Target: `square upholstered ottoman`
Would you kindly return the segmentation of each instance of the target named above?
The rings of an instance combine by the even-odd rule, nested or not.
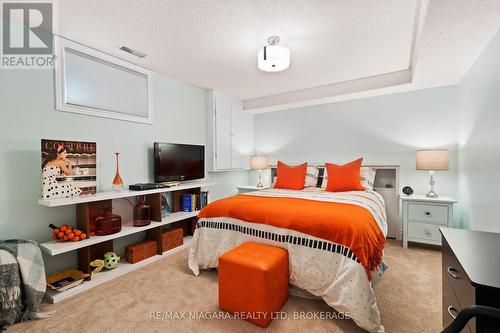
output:
[[[220,256],[218,264],[219,305],[222,310],[233,313],[241,318],[263,327],[267,327],[273,318],[273,313],[279,311],[288,298],[288,281],[289,277],[288,252],[282,248],[251,242],[245,242],[234,249]]]

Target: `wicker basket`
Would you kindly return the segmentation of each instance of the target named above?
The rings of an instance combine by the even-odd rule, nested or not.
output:
[[[126,247],[126,261],[133,264],[153,256],[157,254],[157,242],[153,240],[148,240],[150,241],[146,241]]]
[[[183,228],[178,227],[180,228],[173,228],[162,233],[162,243],[163,251],[167,251],[176,247],[183,245]]]

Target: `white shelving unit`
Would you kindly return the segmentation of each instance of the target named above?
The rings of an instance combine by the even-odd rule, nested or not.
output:
[[[38,199],[38,204],[49,207],[56,207],[70,205],[107,200],[110,200],[151,194],[177,191],[191,189],[201,187],[208,187],[213,185],[216,183],[204,182],[187,182],[168,188],[140,191],[135,191],[127,190],[117,191],[99,192],[93,195],[88,195],[68,198],[49,199],[51,200]]]
[[[76,242],[62,242],[52,241],[39,244],[42,251],[49,255],[54,256],[72,251],[79,250],[79,260],[80,258],[80,252],[84,253],[83,260],[88,260],[89,253],[93,246],[100,247],[107,247],[112,240],[147,231],[154,233],[154,239],[159,242],[159,234],[163,226],[195,217],[198,215],[199,211],[188,212],[176,211],[163,218],[160,222],[152,221],[150,225],[141,227],[135,227],[129,223],[124,223],[120,232],[111,235],[101,236],[93,236],[87,239]],[[208,187],[215,184],[210,182],[200,181],[194,181],[190,182],[185,182],[169,188],[164,188],[142,191],[134,191],[126,190],[120,191],[100,192],[93,195],[46,200],[42,199],[37,200],[39,204],[48,207],[57,207],[71,205],[76,205],[81,208],[103,201],[132,197],[143,195],[157,195],[168,192],[182,191],[189,193],[198,193],[201,188]],[[46,296],[49,302],[56,303],[94,287],[127,273],[138,269],[156,261],[178,252],[190,246],[191,242],[191,236],[185,236],[183,245],[133,264],[127,263],[123,257],[117,268],[109,271],[105,270],[92,276],[90,280],[86,280],[80,285],[60,292],[47,288]],[[96,245],[105,242],[108,244]],[[155,209],[159,209],[157,205]]]
[[[114,234],[103,236],[92,236],[91,238],[76,242],[64,242],[52,241],[39,244],[42,251],[52,256],[76,250],[88,246],[115,239],[134,234],[150,229],[177,222],[186,219],[197,216],[200,211],[196,211],[192,212],[179,212],[171,213],[160,222],[156,222],[152,221],[150,225],[141,227],[135,227],[132,225],[122,225],[122,230],[119,232]]]
[[[165,252],[161,255],[157,255],[133,264],[128,263],[122,259],[116,269],[110,270],[104,270],[94,275],[90,281],[85,281],[81,284],[65,291],[58,292],[48,288],[45,296],[50,303],[57,303],[63,300],[81,293],[127,273],[134,271],[156,261],[160,260],[179,252],[191,246],[192,236],[186,236],[183,245]]]

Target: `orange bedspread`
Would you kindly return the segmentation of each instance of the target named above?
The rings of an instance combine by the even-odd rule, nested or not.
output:
[[[375,270],[382,260],[383,249],[386,241],[385,237],[370,212],[365,208],[352,204],[328,202],[294,198],[272,197],[262,197],[250,195],[238,195],[216,201],[204,208],[199,214],[198,218],[223,217],[229,217],[248,222],[265,224],[281,228],[294,230],[300,232],[346,246],[352,250],[366,270]]]

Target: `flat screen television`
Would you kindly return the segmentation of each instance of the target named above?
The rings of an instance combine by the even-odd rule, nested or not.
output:
[[[205,147],[202,145],[190,145],[184,144],[162,143],[155,142],[154,145],[154,172],[155,182],[160,182],[179,181],[201,179],[205,177],[205,163],[204,159],[205,153]]]

